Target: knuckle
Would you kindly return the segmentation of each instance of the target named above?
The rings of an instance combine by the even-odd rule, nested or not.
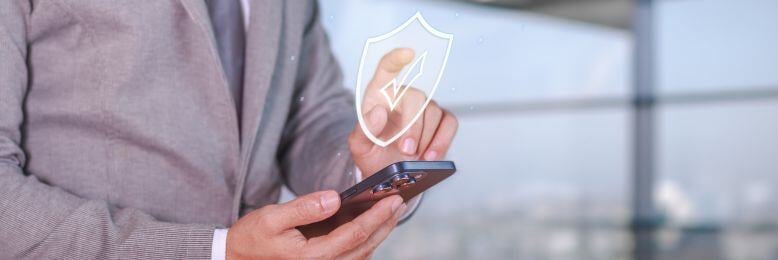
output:
[[[412,92],[412,97],[417,101],[422,101],[426,100],[426,93],[420,90],[415,88],[411,88]]]
[[[321,211],[322,207],[319,202],[312,199],[304,199],[295,204],[294,210],[295,216],[301,219],[306,219],[311,217],[316,211]]]
[[[367,240],[367,239],[369,235],[368,233],[362,225],[356,224],[355,223],[354,227],[350,233],[350,238],[353,243],[361,243]]]
[[[358,259],[370,259],[372,255],[372,253],[375,249],[374,245],[373,247],[372,245],[368,250],[364,250],[366,251],[360,253]]]
[[[443,111],[437,104],[431,103],[429,107],[428,108],[430,112],[438,118],[442,117],[443,113]]]
[[[256,220],[256,225],[264,229],[265,228],[271,227],[273,224],[272,218],[270,214],[273,214],[269,212],[268,213],[259,215],[257,219]]]
[[[256,215],[255,220],[257,225],[261,227],[268,227],[269,225],[272,221],[272,215],[276,212],[277,206],[278,205],[268,205],[263,207],[256,211]]]
[[[329,252],[332,250],[305,250],[302,255],[301,259],[333,259],[335,258],[332,252]]]

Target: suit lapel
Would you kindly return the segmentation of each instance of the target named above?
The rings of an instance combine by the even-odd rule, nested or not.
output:
[[[251,136],[255,135],[261,115],[265,98],[271,82],[275,62],[277,57],[281,31],[281,23],[284,1],[268,0],[259,0],[250,2],[251,9],[249,27],[247,31],[246,60],[244,76],[242,117],[241,122],[241,134],[242,146],[246,146]],[[207,7],[203,1],[193,0],[180,0],[189,14],[205,34],[208,40],[210,48],[216,58],[215,62],[219,62],[215,38],[210,22]],[[225,89],[229,91],[227,83],[225,78],[224,83]],[[223,71],[219,72],[223,76]]]
[[[218,51],[216,47],[216,42],[214,33],[211,24],[207,8],[204,1],[200,0],[179,0],[186,10],[189,15],[195,22],[201,30],[205,35],[207,39],[209,48],[212,53],[216,55],[215,57],[217,62],[220,62],[218,55]],[[225,77],[225,87],[228,87],[226,81]],[[221,66],[221,62],[217,64]],[[221,74],[223,75],[223,71]]]
[[[236,107],[235,102],[232,98],[232,94],[223,69],[221,63],[217,49],[215,35],[211,23],[206,4],[203,0],[179,0],[185,8],[190,16],[200,28],[203,33],[204,33],[207,40],[210,53],[213,60],[218,66],[217,74],[220,75],[221,84],[226,93],[230,98],[232,108]],[[239,119],[236,118],[236,126]]]
[[[200,29],[203,33],[209,49],[212,66],[203,68],[205,73],[215,73],[216,79],[221,90],[222,95],[212,98],[224,100],[218,103],[224,104],[225,114],[229,115],[229,119],[231,126],[231,140],[233,140],[230,145],[235,153],[235,171],[227,173],[225,177],[227,182],[231,184],[235,184],[242,181],[238,179],[241,174],[239,169],[240,163],[238,158],[241,154],[239,119],[237,115],[236,106],[220,60],[216,44],[215,35],[210,20],[207,7],[203,0],[179,0],[190,17]],[[234,190],[238,190],[237,186]]]
[[[281,31],[281,24],[284,1],[267,0],[265,1],[252,1],[249,28],[247,35],[246,63],[244,77],[244,89],[241,128],[243,144],[248,149],[242,149],[244,152],[250,150],[251,143],[259,127],[267,93],[270,87],[278,54]]]
[[[271,85],[281,38],[281,27],[285,1],[271,0],[251,1],[250,21],[247,34],[246,57],[242,103],[241,136],[241,164],[233,208],[233,222],[237,220],[239,213],[241,196],[259,126],[261,122],[265,101]]]

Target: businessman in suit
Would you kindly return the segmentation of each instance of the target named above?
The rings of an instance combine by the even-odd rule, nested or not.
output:
[[[384,147],[373,145],[356,123],[351,94],[342,87],[340,72],[330,50],[315,3],[308,1],[169,0],[159,1],[37,0],[0,0],[0,259],[15,258],[52,259],[137,259],[366,258],[389,234],[401,216],[411,210],[398,196],[386,198],[358,218],[321,237],[307,239],[294,227],[326,219],[341,206],[337,192],[353,184],[360,178],[398,160],[435,160],[444,157],[457,129],[456,118],[432,102],[419,120],[397,143]],[[383,56],[372,82],[386,82],[414,58],[411,50],[397,49]],[[369,129],[380,132],[389,122],[387,111],[378,105],[365,114]],[[286,185],[300,197],[284,204],[277,204],[281,185]]]

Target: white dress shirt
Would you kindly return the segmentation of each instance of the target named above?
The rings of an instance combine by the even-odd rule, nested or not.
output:
[[[211,260],[222,260],[226,259],[226,244],[228,229],[215,229],[213,235],[211,255]],[[416,209],[423,194],[420,194],[407,202],[407,207],[400,219],[403,220],[409,217]],[[247,30],[249,26],[250,16],[250,0],[240,0],[242,11],[244,28]],[[360,170],[355,167],[355,183],[361,182],[362,178],[362,174]]]

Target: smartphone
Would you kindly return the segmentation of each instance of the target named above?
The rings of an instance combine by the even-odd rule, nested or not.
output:
[[[425,191],[455,173],[456,169],[454,162],[450,161],[401,161],[388,166],[359,183],[340,193],[341,203],[340,209],[331,217],[319,222],[297,227],[307,238],[325,235],[339,226],[352,220],[367,210],[383,198],[397,194],[407,201]]]

